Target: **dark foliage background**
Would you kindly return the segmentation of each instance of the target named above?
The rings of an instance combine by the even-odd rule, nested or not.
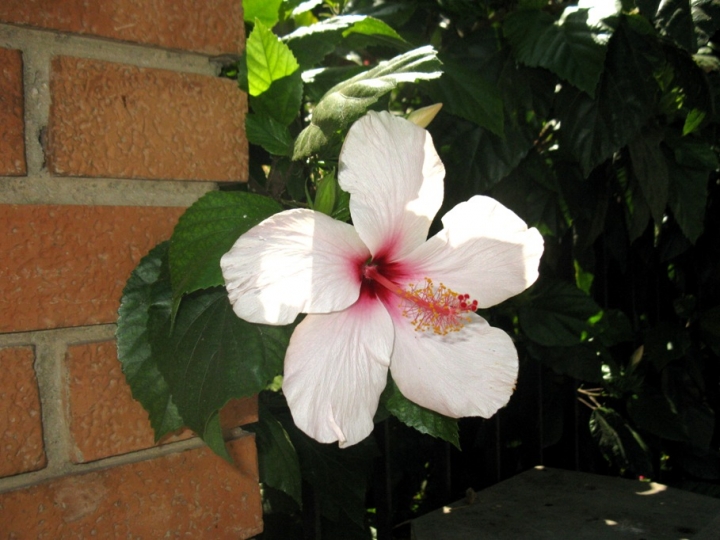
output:
[[[460,452],[446,442],[416,432],[392,417],[376,425],[374,476],[368,485],[367,506],[377,512],[366,515],[384,538],[407,534],[406,520],[464,496],[466,488],[482,488],[538,464],[635,478],[640,477],[720,497],[720,428],[715,412],[720,405],[720,202],[717,99],[720,89],[716,42],[720,19],[718,2],[671,1],[658,10],[659,1],[624,2],[622,13],[608,12],[595,29],[587,23],[597,10],[567,10],[569,3],[539,2],[397,1],[345,3],[342,13],[361,13],[382,19],[413,45],[434,44],[445,72],[439,80],[400,88],[384,106],[402,110],[441,101],[444,109],[429,127],[447,169],[445,210],[477,193],[491,194],[543,232],[547,245],[539,282],[524,294],[486,313],[491,322],[514,334],[521,358],[520,381],[509,406],[491,420],[465,419],[460,422]],[[354,49],[369,63],[394,54],[381,46]],[[320,510],[322,537],[333,537],[337,529]],[[348,65],[340,59],[345,50],[335,50],[337,66]],[[272,519],[268,519],[268,538],[273,534]],[[348,538],[346,524],[338,537]]]
[[[720,1],[708,0],[646,0],[580,4],[543,0],[316,0],[244,1],[249,36],[247,57],[225,71],[251,94],[247,129],[251,150],[249,192],[218,192],[189,210],[168,245],[159,246],[140,266],[126,288],[118,340],[133,393],[150,411],[158,435],[188,424],[222,454],[217,411],[229,397],[258,391],[279,370],[290,329],[266,328],[232,319],[217,268],[192,266],[204,256],[192,245],[214,250],[215,262],[241,233],[283,206],[306,205],[347,220],[347,197],[339,191],[332,176],[344,130],[369,107],[405,113],[439,101],[444,107],[429,127],[447,170],[444,211],[480,192],[495,197],[543,233],[546,244],[539,281],[526,292],[482,314],[514,337],[522,362],[517,389],[508,406],[490,420],[464,419],[457,425],[411,407],[391,383],[383,397],[373,437],[346,450],[314,443],[295,428],[277,385],[261,393],[260,423],[255,425],[265,503],[265,538],[409,538],[408,520],[538,464],[655,481],[720,498],[720,268],[720,177],[718,169]],[[178,356],[185,374],[199,359],[182,356],[187,348],[178,336],[172,351],[159,351],[158,338],[199,317],[225,321],[208,340],[233,354],[219,358],[213,395],[198,397],[193,385],[177,376]],[[269,27],[293,53],[291,65],[261,88],[253,87],[253,50],[274,51]],[[362,78],[338,91],[334,86],[361,72],[384,86],[382,92],[364,87]],[[150,372],[165,388],[162,394],[145,395]],[[239,369],[236,358],[250,351],[262,361]],[[366,100],[353,109],[344,98],[348,94]],[[431,44],[443,66],[428,53],[416,48]],[[418,84],[401,84],[409,71]],[[191,324],[182,336],[197,337]],[[426,76],[439,68],[443,77]]]

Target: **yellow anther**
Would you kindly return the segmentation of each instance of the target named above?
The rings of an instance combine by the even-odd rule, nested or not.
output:
[[[431,331],[442,336],[459,330],[472,319],[466,314],[477,310],[477,301],[469,299],[469,295],[456,293],[441,283],[436,287],[430,278],[425,278],[423,285],[408,284],[407,289],[403,291],[401,296],[405,301],[401,306],[403,310],[402,315],[410,319],[416,331]]]

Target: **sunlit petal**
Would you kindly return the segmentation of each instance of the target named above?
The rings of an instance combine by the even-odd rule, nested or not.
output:
[[[350,207],[353,222],[360,236],[374,256],[389,254],[392,259],[401,258],[426,240],[430,224],[442,203],[444,167],[438,156],[428,132],[409,122],[385,112],[381,113],[370,112],[354,124],[348,134],[340,155],[339,178],[340,187],[351,194]]]
[[[369,253],[352,226],[332,219],[326,215],[308,210],[289,210],[270,217],[240,237],[230,251],[221,258],[221,266],[230,300],[237,315],[250,322],[272,324],[289,324],[301,313],[324,313],[341,310],[352,304],[358,299],[360,288],[359,264],[368,258]]]
[[[408,324],[396,324],[395,344],[391,362],[391,373],[403,395],[417,404],[451,417],[478,416],[488,418],[507,403],[514,389],[518,368],[517,353],[510,337],[503,331],[489,326],[485,320],[473,313],[469,315],[472,321],[459,331],[442,336],[431,332],[417,332]]]
[[[476,196],[452,209],[442,219],[444,229],[408,256],[404,262],[418,274],[415,278],[427,276],[459,293],[468,294],[483,308],[492,306],[522,292],[537,279],[539,262],[543,251],[543,238],[535,228],[528,229],[526,224],[514,213],[493,199],[481,196]]]
[[[359,302],[345,311],[322,315],[308,315],[294,330],[285,360],[283,389],[296,425],[311,437],[323,443],[339,441],[341,446],[349,446],[358,443],[369,435],[373,428],[373,417],[377,409],[379,398],[386,384],[388,364],[393,344],[393,327],[389,315],[380,302],[369,300]]]

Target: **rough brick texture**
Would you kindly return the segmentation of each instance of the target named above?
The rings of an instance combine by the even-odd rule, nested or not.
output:
[[[188,50],[214,55],[240,53],[244,42],[244,30],[241,2],[237,0],[130,0],[100,1],[73,0],[1,0],[0,5],[0,21],[79,34],[91,35],[158,46],[165,48]]]
[[[0,176],[21,176],[26,174],[26,166],[24,150],[24,138],[22,58],[20,51],[0,48]]]
[[[0,520],[5,538],[31,538],[40,540],[100,538],[194,538],[231,539],[248,538],[262,531],[261,511],[254,437],[249,435],[230,443],[230,450],[236,462],[244,465],[239,470],[204,448],[166,456],[159,459],[122,466],[98,472],[64,478],[22,490],[0,494]]]
[[[247,142],[244,131],[246,97],[231,80],[71,57],[56,57],[52,63],[51,86],[52,103],[50,113],[47,155],[49,169],[53,175],[145,179],[166,179],[220,181],[239,181],[247,178]]]
[[[115,322],[122,290],[130,273],[144,255],[157,243],[168,238],[183,208],[27,205],[0,205],[0,251],[3,257],[0,273],[0,333]]]
[[[34,369],[34,354],[31,347],[0,349],[0,412],[0,456],[0,477],[38,470],[46,465],[43,443],[40,403]]]
[[[68,398],[70,419],[69,423],[74,443],[73,462],[92,461],[154,446],[154,436],[147,414],[139,403],[133,399],[117,358],[115,341],[107,341],[73,346],[68,349],[66,360],[69,387]],[[229,429],[257,421],[257,402],[255,397],[231,402],[221,411],[221,421],[224,427]],[[162,441],[168,442],[192,436],[188,430],[181,434]]]

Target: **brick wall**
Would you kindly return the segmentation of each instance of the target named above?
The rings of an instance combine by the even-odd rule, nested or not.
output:
[[[236,467],[213,455],[191,432],[178,433],[156,445],[145,411],[131,396],[118,363],[113,336],[121,291],[130,272],[151,247],[168,237],[183,209],[220,182],[245,180],[247,172],[247,144],[243,130],[246,98],[232,82],[218,78],[218,58],[241,54],[244,34],[240,0],[159,0],[96,2],[76,0],[1,0],[0,11],[0,351],[0,538],[44,538],[129,537],[249,538],[262,530],[254,436],[236,428],[256,419],[256,402],[251,399],[234,402],[221,414]]]

